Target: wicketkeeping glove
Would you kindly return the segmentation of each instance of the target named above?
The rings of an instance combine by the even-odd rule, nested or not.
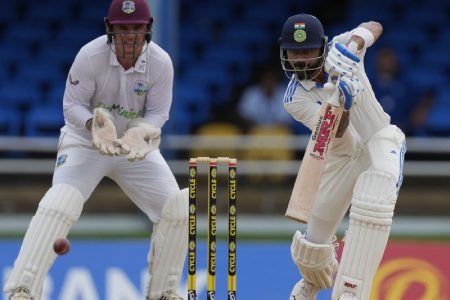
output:
[[[103,108],[95,108],[91,126],[92,138],[93,146],[97,149],[100,154],[109,155],[120,155],[120,148],[115,145],[115,141],[117,140],[117,134],[113,116],[111,114],[109,111]]]
[[[116,145],[120,146],[122,154],[127,154],[128,161],[143,160],[147,153],[148,153],[159,147],[160,141],[161,129],[154,126],[144,121],[138,122],[133,120],[122,138],[116,140]]]
[[[334,74],[351,77],[356,73],[359,67],[360,59],[359,57],[350,51],[347,47],[340,43],[334,43],[331,47],[326,58],[325,63],[325,71],[330,74]]]

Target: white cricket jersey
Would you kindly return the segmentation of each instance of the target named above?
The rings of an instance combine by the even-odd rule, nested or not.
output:
[[[115,119],[118,137],[122,136],[129,121],[135,118],[144,118],[157,127],[161,128],[168,119],[172,99],[173,77],[173,66],[169,55],[155,43],[151,42],[143,48],[143,52],[136,62],[135,66],[126,70],[120,65],[115,54],[107,43],[107,36],[103,35],[85,45],[78,53],[68,75],[63,102],[65,125],[62,130],[79,136],[89,141],[92,139],[91,134],[85,127],[86,121],[93,117],[93,109],[97,107],[103,107],[110,110]]]
[[[350,110],[350,122],[348,131],[353,135],[358,134],[357,139],[364,143],[374,134],[383,128],[390,124],[390,116],[386,114],[377,100],[364,69],[364,57],[366,50],[364,49],[357,54],[361,60],[360,68],[357,74],[362,83],[365,90],[362,96],[362,100],[355,105]],[[287,87],[284,99],[284,108],[291,114],[293,118],[302,123],[309,128],[313,128],[318,118],[320,103],[327,100],[327,96],[322,85],[310,80],[299,81],[293,76]],[[351,32],[347,32],[333,38],[332,43],[339,42],[344,44],[348,43],[351,36]]]

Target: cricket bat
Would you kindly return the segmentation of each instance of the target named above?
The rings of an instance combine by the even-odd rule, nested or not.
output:
[[[321,105],[319,118],[312,132],[300,166],[299,172],[295,182],[289,203],[285,215],[289,218],[296,220],[303,223],[307,223],[320,183],[321,179],[326,163],[327,154],[333,143],[339,124],[343,110],[339,102],[339,90],[333,83],[328,83],[323,87],[332,91],[328,100]]]

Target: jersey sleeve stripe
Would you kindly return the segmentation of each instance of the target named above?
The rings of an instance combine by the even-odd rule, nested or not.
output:
[[[294,94],[296,89],[300,84],[296,79],[291,79],[286,90],[284,98],[284,104],[286,104],[292,102],[292,98]]]

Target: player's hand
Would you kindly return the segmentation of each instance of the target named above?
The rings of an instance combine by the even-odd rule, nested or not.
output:
[[[148,153],[159,147],[160,141],[161,129],[154,126],[148,123],[144,122],[140,122],[135,127],[131,127],[127,130],[122,138],[116,140],[116,145],[120,147],[122,154],[126,154],[129,161],[142,160],[146,155]]]
[[[107,155],[120,155],[120,148],[114,144],[117,138],[117,134],[113,116],[111,114],[109,111],[103,108],[95,108],[91,127],[93,147],[97,149],[100,154]]]
[[[360,80],[356,76],[350,77],[341,76],[339,80],[338,87],[340,91],[340,101],[343,106],[345,110],[349,110],[352,106],[357,104],[362,100],[364,92],[363,86]]]
[[[334,43],[331,47],[326,58],[325,63],[325,71],[330,74],[335,74],[343,76],[352,77],[357,71],[359,67],[360,62],[360,58],[349,50],[347,47],[340,43]]]

